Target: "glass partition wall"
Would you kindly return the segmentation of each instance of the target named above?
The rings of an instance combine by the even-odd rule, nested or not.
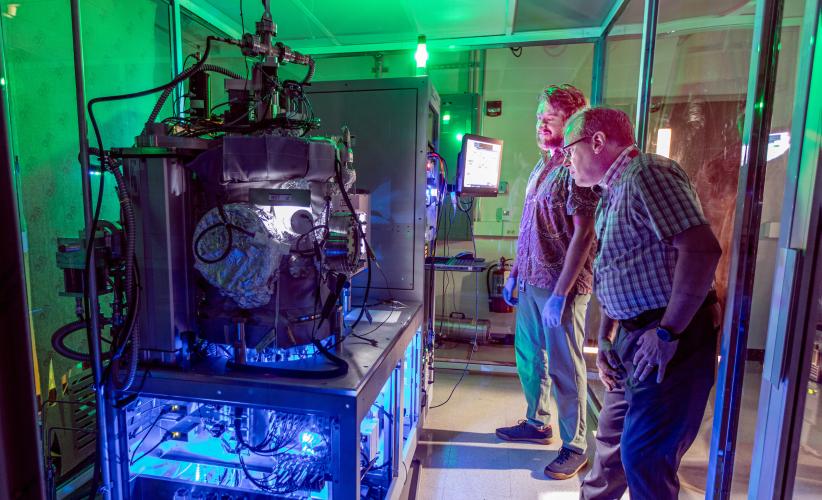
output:
[[[809,109],[809,121],[820,112],[801,90],[802,68],[810,64],[815,40],[810,28],[802,28],[803,17],[813,27],[819,12],[801,0],[778,2],[694,2],[630,1],[606,36],[603,103],[633,114],[646,101],[649,113],[644,141],[646,151],[671,157],[684,167],[697,189],[706,214],[724,250],[714,283],[722,301],[727,307],[717,381],[698,438],[683,460],[680,472],[683,498],[756,496],[762,491],[760,469],[771,465],[796,474],[796,494],[806,494],[821,485],[808,479],[819,464],[818,402],[819,340],[814,338],[819,292],[809,289],[806,344],[797,374],[803,386],[796,390],[808,403],[775,410],[766,385],[759,392],[764,370],[774,363],[784,366],[792,363],[785,353],[798,348],[798,341],[783,333],[784,326],[773,313],[788,283],[801,271],[793,267],[782,273],[784,252],[779,243],[782,221],[794,208],[785,197],[797,180],[788,159],[807,129],[796,126],[797,110]],[[774,420],[801,427],[793,442],[800,451],[798,466],[793,448],[783,448],[773,461],[758,464],[769,448],[762,446],[767,429],[775,429]],[[654,3],[658,14],[649,94],[645,96],[638,78],[648,45],[642,43],[644,6]],[[750,245],[740,247],[739,206],[744,210],[745,224],[758,228],[752,241],[750,231],[745,231]],[[740,328],[746,343],[733,355],[726,346],[739,335]],[[752,64],[766,48],[777,55],[767,64]],[[747,154],[754,149],[762,152],[761,157]],[[774,26],[775,33],[767,34],[767,25]],[[749,282],[747,287],[740,285],[740,277]],[[816,167],[803,164],[806,173]],[[809,229],[808,238],[820,235]]]
[[[17,188],[35,365],[35,382],[39,399],[48,477],[61,481],[89,464],[94,454],[95,405],[89,367],[56,354],[51,345],[51,334],[63,325],[76,321],[81,311],[73,298],[62,295],[64,275],[54,262],[59,238],[77,238],[84,227],[80,168],[78,162],[78,123],[76,111],[70,8],[66,1],[15,2],[2,0],[0,6],[5,70],[4,81],[9,97],[13,167]],[[117,2],[83,2],[82,26],[85,54],[86,95],[87,99],[151,88],[172,78],[169,4],[152,0],[129,1],[128,8]],[[94,109],[105,147],[132,145],[156,100],[157,95],[129,101],[102,104]],[[101,219],[118,220],[117,197],[106,195],[101,210]],[[85,338],[82,330],[67,340],[70,348],[85,351]],[[102,175],[91,175],[95,201]],[[102,187],[110,193],[110,184]]]
[[[776,464],[788,486],[771,495],[777,497],[791,491],[799,495],[815,491],[820,464],[819,401],[820,345],[819,297],[818,248],[806,242],[819,240],[819,217],[807,217],[805,245],[792,245],[805,268],[786,265],[785,241],[796,223],[785,215],[793,210],[797,178],[804,181],[806,211],[819,206],[818,155],[819,95],[801,91],[803,83],[810,88],[814,42],[819,10],[812,0],[687,2],[660,0],[625,0],[597,39],[566,50],[584,52],[582,68],[591,71],[594,102],[626,110],[632,118],[642,106],[648,107],[646,150],[670,156],[683,166],[698,189],[704,209],[724,249],[716,284],[724,304],[750,300],[749,316],[733,308],[726,316],[723,338],[734,337],[729,325],[742,325],[746,332],[742,356],[725,355],[720,362],[717,383],[697,441],[684,459],[680,473],[684,497],[724,498],[761,492],[766,438],[776,434],[782,444],[793,444]],[[48,467],[60,479],[88,464],[94,452],[92,390],[88,368],[55,355],[50,346],[51,332],[76,318],[76,302],[60,295],[63,276],[53,261],[58,237],[77,237],[83,225],[74,92],[70,21],[65,2],[0,2],[4,57],[10,102],[11,136],[18,193],[40,401],[86,402],[85,412],[54,403],[45,405],[41,417],[47,432]],[[173,8],[163,0],[136,0],[123,10],[117,2],[91,1],[82,4],[87,98],[146,89],[166,82],[204,50],[204,36],[223,33],[206,22]],[[155,96],[126,102],[103,103],[97,113],[105,146],[131,144],[155,102]],[[772,21],[778,15],[778,65],[773,67],[770,100],[750,93],[765,76],[749,69],[760,26]],[[733,286],[742,251],[734,246],[739,210],[758,204],[762,212],[747,220],[758,228],[748,276],[752,284],[743,298]],[[652,71],[640,82],[641,63],[650,54],[642,40],[644,11],[651,1],[658,11]],[[791,311],[805,298],[806,321],[791,336],[771,309],[781,304]],[[772,377],[775,364],[791,375],[793,398],[779,406],[774,403],[779,377]],[[381,64],[370,54],[327,61],[331,67],[348,68],[357,60],[368,77]],[[811,277],[797,300],[791,288],[781,293],[803,269]],[[764,136],[751,136],[751,114],[765,111]],[[504,68],[485,68],[489,88],[504,92],[494,78],[504,76]],[[751,147],[765,152],[760,166],[746,167]],[[102,206],[102,218],[117,219],[113,195]],[[467,73],[456,72],[446,82],[458,92]],[[519,65],[504,48],[488,56]],[[527,48],[554,57],[563,46]],[[210,81],[215,95],[223,95],[221,76]],[[754,191],[745,189],[754,170],[760,174]],[[719,429],[727,433],[732,447],[714,438]],[[574,83],[588,80],[578,71],[565,77]],[[387,54],[388,66],[400,67],[400,56]],[[818,141],[794,151],[811,132]],[[219,65],[223,49],[218,43],[211,57]],[[513,252],[513,244],[505,240],[495,251]],[[740,373],[737,399],[727,397]],[[800,127],[796,110],[810,110]],[[245,74],[232,56],[230,71]],[[722,453],[724,466],[708,467]],[[161,115],[170,116],[173,103],[170,99]],[[70,345],[82,350],[80,334]],[[651,83],[649,93],[639,92],[644,83]],[[483,128],[492,131],[495,124],[484,121]],[[447,64],[463,64],[461,55]],[[511,98],[525,100],[518,89]],[[486,90],[480,98],[495,100]],[[817,157],[806,156],[816,145]]]

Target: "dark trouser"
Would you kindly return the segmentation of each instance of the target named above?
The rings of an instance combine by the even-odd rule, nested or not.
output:
[[[621,324],[614,348],[629,375],[622,389],[607,392],[599,420],[596,441],[596,453],[592,469],[582,483],[581,499],[619,499],[628,487],[632,500],[655,499],[677,499],[679,490],[678,469],[682,457],[697,436],[714,380],[716,357],[716,340],[721,322],[721,312],[718,304],[712,303],[701,308],[683,334],[673,358],[667,367],[664,380],[657,384],[655,371],[642,382],[634,380],[632,359],[637,350],[636,341],[646,329],[654,327],[656,321],[637,329],[628,330]]]

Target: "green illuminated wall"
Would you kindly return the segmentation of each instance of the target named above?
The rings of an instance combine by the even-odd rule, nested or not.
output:
[[[19,190],[32,323],[35,340],[41,395],[48,395],[51,363],[59,397],[61,377],[76,364],[52,353],[50,335],[56,328],[75,319],[73,299],[60,296],[63,275],[55,266],[56,239],[60,236],[76,236],[84,224],[81,193],[70,12],[68,1],[49,0],[12,2],[0,1],[3,43],[10,96],[13,149]],[[171,75],[167,4],[151,0],[129,0],[127,9],[117,0],[86,0],[81,2],[82,14],[87,98],[145,89],[169,80]],[[132,145],[156,98],[147,98],[101,105],[96,109],[105,147]],[[110,177],[105,188],[104,218],[117,221],[117,202]]]

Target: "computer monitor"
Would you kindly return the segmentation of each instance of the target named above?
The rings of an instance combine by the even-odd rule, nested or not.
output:
[[[502,140],[470,134],[465,134],[462,140],[462,148],[459,158],[457,172],[457,192],[461,195],[480,197],[497,197],[500,177],[503,145]]]

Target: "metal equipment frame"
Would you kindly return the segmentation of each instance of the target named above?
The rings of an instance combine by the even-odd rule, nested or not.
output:
[[[364,343],[343,344],[339,356],[350,364],[348,375],[337,379],[313,380],[287,378],[265,378],[233,373],[182,371],[164,368],[145,369],[135,382],[141,397],[153,397],[258,408],[319,413],[331,417],[336,427],[332,440],[336,442],[335,463],[331,466],[338,471],[338,479],[331,487],[331,498],[353,500],[359,498],[360,480],[360,424],[393,371],[397,370],[396,387],[402,387],[405,350],[423,323],[421,303],[407,303],[406,309],[398,310],[399,318],[396,323],[389,323],[376,328],[364,323],[355,328],[355,333],[366,334],[377,343],[376,348]],[[399,463],[407,458],[403,453],[413,455],[416,444],[416,433],[409,437],[412,445],[402,446],[402,418],[393,418],[391,435],[393,464],[391,468],[394,478],[399,476]],[[404,404],[401,391],[394,390],[391,413],[396,416],[402,415]]]

